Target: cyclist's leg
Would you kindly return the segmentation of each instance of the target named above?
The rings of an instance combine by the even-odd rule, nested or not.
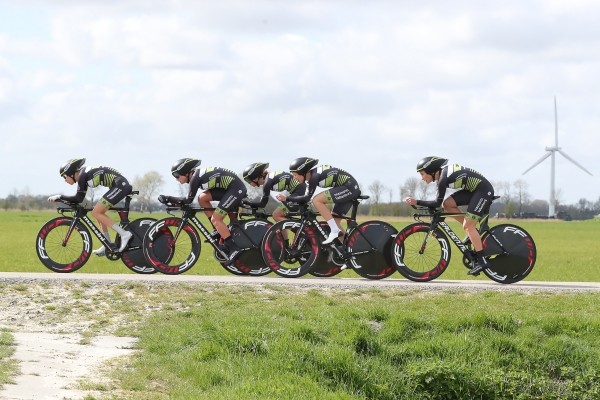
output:
[[[272,216],[275,222],[278,222],[286,218],[286,215],[289,211],[288,207],[284,206],[286,205],[281,204],[273,211]]]
[[[131,185],[124,179],[117,179],[114,186],[110,188],[92,209],[92,214],[99,223],[103,232],[107,231],[109,226],[121,236],[121,244],[119,250],[121,252],[126,248],[127,244],[132,237],[132,233],[127,231],[112,220],[112,218],[106,214],[108,210],[126,197],[132,190]]]
[[[237,209],[246,196],[247,192],[245,185],[241,183],[237,184],[234,183],[227,189],[211,217],[211,222],[224,240],[224,244],[229,252],[229,256],[228,263],[233,263],[239,254],[241,249],[238,248],[231,236],[231,233],[224,221],[225,216]]]
[[[333,217],[332,213],[329,209],[328,204],[334,204],[333,210],[338,214],[342,215],[347,213],[351,207],[351,202],[361,194],[357,184],[353,182],[348,182],[348,184],[343,186],[333,187],[320,193],[312,199],[315,207],[328,224],[331,230],[328,238],[322,243],[327,244],[334,240],[342,231],[340,224],[341,219]]]
[[[212,207],[211,201],[220,201],[224,192],[222,189],[211,189],[201,192],[198,197],[198,202],[200,207],[208,209]],[[206,217],[210,220],[213,214],[213,210],[204,211]]]

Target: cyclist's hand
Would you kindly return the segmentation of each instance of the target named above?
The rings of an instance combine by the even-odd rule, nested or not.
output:
[[[160,195],[158,197],[158,201],[161,203],[166,205],[170,203],[171,201],[171,200],[170,196]]]
[[[60,199],[61,197],[61,195],[60,195],[56,194],[58,195],[53,195],[47,198],[48,202],[54,202]]]
[[[417,205],[417,199],[416,199],[412,197],[407,197],[406,196],[405,201],[408,205],[413,206],[413,207]]]

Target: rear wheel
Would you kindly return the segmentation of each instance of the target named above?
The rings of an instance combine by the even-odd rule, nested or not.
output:
[[[317,277],[331,277],[339,274],[342,270],[342,265],[344,264],[344,260],[338,256],[336,252],[327,245],[320,246],[321,247],[310,274]],[[320,224],[321,228],[329,235],[330,228],[326,221],[321,221]]]
[[[72,231],[69,233],[70,228],[74,220],[70,217],[56,217],[45,224],[38,233],[36,239],[36,252],[42,264],[54,272],[65,273],[73,272],[81,268],[90,258],[92,241],[89,230],[82,223],[77,223]]]
[[[262,276],[271,272],[271,270],[264,261],[261,250],[261,243],[267,231],[273,225],[267,219],[253,218],[253,219],[239,220],[233,223],[230,228],[231,234],[236,245],[244,250],[232,265],[226,266],[224,259],[220,264],[229,272],[236,275]]]
[[[301,230],[302,223],[294,220],[284,220],[273,225],[267,232],[262,243],[262,253],[264,261],[269,268],[278,275],[285,277],[300,277],[312,271],[313,266],[318,255],[319,247],[315,233],[312,228],[306,227]]]
[[[149,264],[160,272],[165,274],[172,275],[180,274],[188,270],[198,261],[201,249],[199,236],[195,228],[187,222],[182,225],[182,219],[175,217],[169,217],[156,222],[148,229],[144,238],[143,245],[144,256]]]
[[[128,224],[127,228],[132,232],[133,236],[129,243],[127,249],[121,254],[121,259],[127,268],[134,272],[141,274],[152,274],[158,272],[145,258],[142,246],[144,237],[147,231],[156,221],[156,219],[150,218],[141,218],[133,221]],[[154,247],[154,255],[164,262],[168,261],[171,255],[169,250],[168,241],[168,235],[164,235],[156,240]],[[115,245],[120,245],[120,242]]]
[[[523,279],[530,273],[534,266],[536,261],[537,253],[535,242],[529,233],[523,229],[515,225],[509,224],[502,224],[490,228],[489,232],[484,233],[482,240],[484,248],[484,254],[489,262],[489,267],[483,270],[484,274],[494,281],[505,284],[517,282]]]
[[[346,240],[346,244],[348,251],[354,255],[356,262],[360,267],[353,270],[362,277],[370,279],[381,279],[386,278],[393,274],[396,270],[395,265],[391,257],[391,249],[397,230],[391,225],[382,221],[368,221],[358,225],[356,228],[351,231]]]
[[[425,223],[414,223],[401,230],[396,236],[391,247],[392,257],[397,270],[405,277],[410,280],[418,282],[423,282],[430,281],[437,278],[445,271],[449,264],[451,253],[450,245],[445,235],[440,229],[436,228],[430,231],[430,225]]]

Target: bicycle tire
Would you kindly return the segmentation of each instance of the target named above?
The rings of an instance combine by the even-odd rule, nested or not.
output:
[[[139,274],[153,274],[159,271],[149,263],[144,255],[143,247],[143,240],[147,231],[157,220],[153,218],[139,218],[127,224],[127,229],[132,232],[133,236],[129,243],[127,249],[121,254],[121,260],[128,269]],[[167,262],[172,255],[168,243],[168,235],[163,235],[155,241],[154,254],[163,262]],[[120,236],[115,243],[118,247],[120,244]]]
[[[80,223],[76,224],[67,242],[63,245],[63,242],[74,219],[71,217],[62,216],[54,218],[43,225],[36,237],[36,252],[43,265],[54,272],[63,273],[70,273],[78,270],[89,260],[91,253],[92,239],[89,231],[87,227]]]
[[[199,258],[201,250],[199,234],[193,226],[187,222],[182,226],[182,219],[175,217],[168,217],[155,222],[147,231],[144,237],[142,248],[147,262],[163,274],[171,275],[175,275],[183,273],[187,271],[195,265]],[[169,256],[166,260],[164,257],[165,245]]]
[[[451,250],[449,241],[443,232],[437,227],[430,231],[430,224],[416,222],[409,225],[401,230],[396,236],[391,247],[391,253],[395,266],[399,273],[409,280],[417,282],[426,282],[437,278],[445,271],[449,264],[451,256]],[[425,250],[421,251],[427,233],[431,235],[427,243]]]
[[[246,249],[239,256],[234,263],[229,266],[225,265],[225,260],[220,263],[223,268],[234,275],[264,276],[272,271],[262,258],[261,243],[266,233],[273,224],[267,220],[262,218],[250,218],[252,219],[239,220],[232,223],[230,227],[230,231],[236,245],[241,248]]]
[[[319,277],[333,277],[341,272],[344,261],[327,246],[322,246],[319,252],[312,269],[309,273],[314,276]],[[324,221],[320,221],[319,223],[322,229],[329,235],[330,230],[329,225]]]
[[[377,280],[386,278],[392,275],[397,270],[391,256],[391,249],[395,236],[399,232],[391,224],[381,221],[372,220],[364,222],[360,224],[350,232],[346,240],[346,246],[349,252],[355,254],[355,259],[360,268],[353,268],[356,273],[361,276],[368,279]]]
[[[504,284],[510,284],[524,279],[532,270],[535,264],[537,256],[537,251],[535,243],[533,239],[529,233],[521,227],[511,224],[501,224],[492,227],[484,233],[482,240],[484,248],[484,254],[489,262],[489,267],[483,270],[484,274],[493,281]],[[502,245],[507,252],[505,253],[495,240],[497,239]]]
[[[311,271],[319,251],[319,245],[314,231],[310,227],[300,230],[301,222],[289,220],[284,220],[276,223],[271,226],[266,233],[261,245],[263,259],[266,265],[276,274],[287,278],[295,278],[303,276]],[[290,249],[286,244],[283,238],[283,230],[288,230],[289,243],[297,243],[298,248]]]

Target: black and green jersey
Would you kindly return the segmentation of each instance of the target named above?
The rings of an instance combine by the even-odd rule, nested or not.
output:
[[[440,207],[445,197],[447,188],[467,191],[473,193],[482,188],[482,186],[493,191],[491,183],[480,173],[474,169],[462,166],[458,164],[451,164],[443,167],[441,171],[438,183],[438,188],[436,200],[429,201],[425,200],[418,200],[417,204],[422,206],[431,207]]]
[[[317,187],[324,188],[330,188],[344,186],[353,187],[357,185],[355,179],[347,171],[327,165],[322,165],[312,169],[307,191],[304,195],[298,196],[292,196],[288,197],[288,201],[304,203],[310,200],[315,192]]]
[[[282,171],[274,171],[270,172],[263,186],[263,191],[262,196],[259,202],[248,202],[249,205],[262,208],[267,205],[271,191],[282,192],[287,191],[291,195],[299,195],[304,194],[306,190],[306,186],[304,183],[300,183],[294,178],[290,172]]]
[[[187,197],[183,199],[183,203],[187,204],[191,203],[194,199],[198,190],[204,190],[221,189],[226,190],[233,185],[238,185],[245,189],[245,185],[239,176],[235,172],[228,169],[215,167],[197,168],[189,182],[189,191]]]
[[[104,166],[97,167],[87,167],[82,170],[77,181],[77,193],[73,196],[68,196],[62,195],[61,198],[67,201],[79,203],[83,201],[89,187],[95,188],[100,186],[110,188],[115,186],[116,182],[126,180],[120,172],[113,168]]]

